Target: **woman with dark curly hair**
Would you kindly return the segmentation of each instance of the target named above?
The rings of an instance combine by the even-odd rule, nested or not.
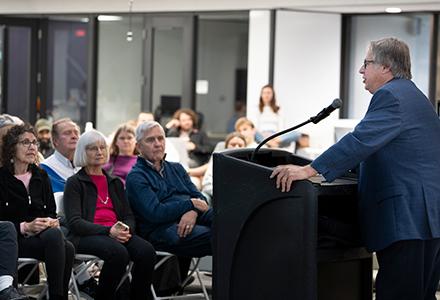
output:
[[[175,112],[171,121],[166,124],[167,133],[167,137],[178,137],[186,139],[186,146],[189,156],[189,167],[192,168],[198,167],[208,162],[213,149],[211,142],[206,133],[202,130],[198,129],[198,115],[192,110],[188,108],[182,108]]]
[[[32,126],[28,124],[11,126],[2,140],[1,155],[0,159],[2,166],[0,170],[0,220],[6,220],[14,223],[18,236],[19,257],[29,257],[45,261],[48,277],[50,300],[68,299],[68,286],[73,262],[74,248],[72,244],[66,240],[62,232],[58,228],[58,221],[56,217],[56,206],[50,181],[46,171],[36,165],[38,144],[36,134]]]

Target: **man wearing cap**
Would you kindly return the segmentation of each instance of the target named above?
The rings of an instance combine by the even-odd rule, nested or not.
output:
[[[40,144],[39,150],[42,155],[46,158],[47,158],[54,153],[54,150],[51,143],[51,126],[50,122],[46,119],[45,118],[41,118],[36,122],[34,127],[37,134],[37,137]]]

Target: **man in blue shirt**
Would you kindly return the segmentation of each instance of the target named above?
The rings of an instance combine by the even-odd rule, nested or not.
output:
[[[212,212],[207,203],[205,198],[192,182],[188,174],[181,164],[165,161],[165,134],[161,125],[153,121],[148,121],[140,124],[136,129],[136,146],[140,154],[136,163],[127,176],[126,183],[127,196],[136,219],[140,235],[152,243],[156,250],[167,251],[182,257],[200,257],[212,254],[211,238]]]
[[[80,135],[78,125],[68,118],[57,120],[54,124],[53,123],[51,132],[52,136],[52,143],[56,151],[39,165],[48,172],[54,193],[63,192],[66,181],[69,177],[76,173],[73,164],[73,159],[76,149],[76,145]]]

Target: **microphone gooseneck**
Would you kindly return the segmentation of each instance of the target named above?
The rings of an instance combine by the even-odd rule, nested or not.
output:
[[[250,158],[250,162],[252,162],[254,158],[254,157],[260,148],[270,140],[276,137],[297,129],[311,122],[315,123],[316,124],[327,117],[335,110],[341,107],[343,103],[341,99],[337,98],[333,100],[332,104],[325,108],[315,116],[312,117],[306,121],[300,124],[282,131],[281,131],[270,136],[261,142],[254,150]]]

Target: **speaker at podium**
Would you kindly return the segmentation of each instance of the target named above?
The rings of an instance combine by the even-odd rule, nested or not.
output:
[[[253,149],[232,149],[214,154],[213,227],[213,300],[282,299],[314,300],[319,299],[331,300],[336,299],[341,300],[372,299],[372,257],[363,247],[358,228],[357,211],[357,182],[355,177],[349,175],[336,180],[330,184],[322,180],[321,176],[315,176],[310,180],[294,181],[290,192],[282,193],[276,186],[276,179],[268,178],[275,167],[282,164],[307,165],[311,161],[286,151],[275,149],[261,149],[255,156],[253,162],[249,162]]]

